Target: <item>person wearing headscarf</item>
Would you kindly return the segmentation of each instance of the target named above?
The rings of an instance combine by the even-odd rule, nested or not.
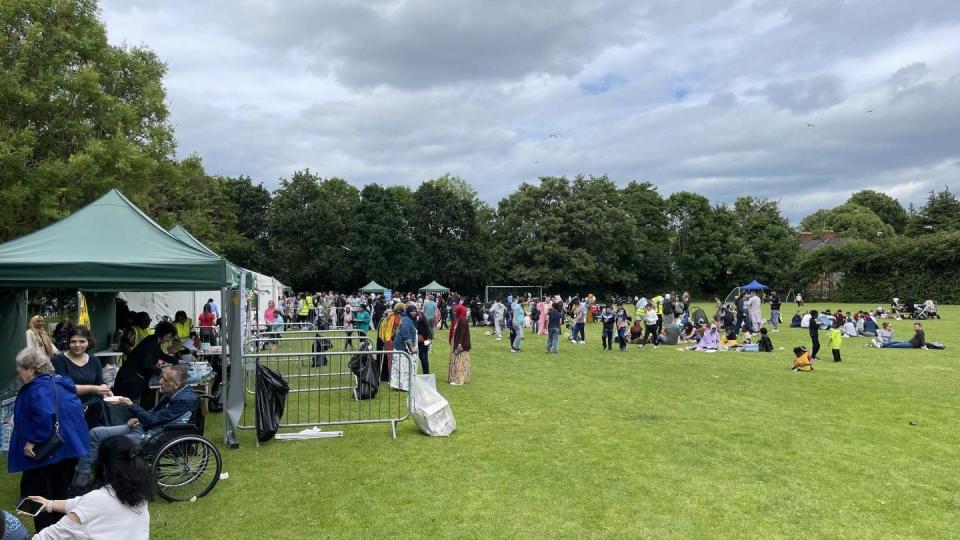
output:
[[[547,297],[541,297],[537,305],[539,313],[538,333],[541,335],[548,335],[548,313],[550,305],[546,301]]]
[[[399,353],[394,353],[391,367],[390,386],[395,389],[408,392],[411,376],[411,370],[415,373],[416,367],[411,358],[417,357],[417,333],[416,322],[418,310],[414,302],[409,302],[406,307],[398,329],[394,337],[394,350],[409,353],[410,359]]]
[[[42,350],[48,358],[52,357],[59,352],[58,348],[54,345],[53,341],[47,331],[44,319],[41,315],[36,315],[30,319],[29,324],[26,330],[26,343],[28,348],[34,348]]]
[[[386,313],[378,326],[377,341],[377,350],[384,351],[392,351],[394,347],[394,337],[399,328],[405,307],[404,303],[396,302],[392,307],[391,311]],[[380,381],[389,381],[391,362],[392,364],[392,354],[383,354],[380,359],[381,363],[380,368]]]
[[[448,339],[450,346],[450,359],[448,369],[448,383],[454,385],[460,385],[470,382],[471,375],[470,352],[471,348],[470,329],[467,320],[467,309],[463,306],[459,305],[454,308],[454,321],[451,326]]]
[[[715,351],[719,349],[719,332],[716,324],[710,324],[709,329],[703,336],[697,345],[690,347],[690,350],[695,350],[699,351],[704,350],[711,350]]]
[[[431,323],[425,316],[423,311],[419,311],[415,318],[417,334],[417,346],[418,354],[422,369],[423,374],[429,374],[429,352],[431,343],[432,331]]]

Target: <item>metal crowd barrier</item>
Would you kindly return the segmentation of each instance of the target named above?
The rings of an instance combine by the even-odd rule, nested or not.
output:
[[[365,342],[368,350],[374,350],[374,344],[371,338],[365,335],[349,336],[344,335],[342,331],[315,331],[308,334],[291,337],[260,337],[246,341],[244,350],[246,354],[251,354],[267,352],[284,352],[296,355],[305,366],[314,362],[314,353],[337,352],[353,353],[359,350]],[[245,385],[247,393],[255,394],[255,365],[245,361]],[[324,351],[316,351],[316,342],[321,338],[327,341],[329,348]],[[266,350],[266,345],[276,345],[278,350],[272,351]],[[315,334],[324,334],[316,337]],[[332,332],[337,332],[336,336]],[[300,375],[291,375],[295,377]]]
[[[361,353],[354,351],[314,352],[264,352],[248,351],[242,356],[248,374],[253,373],[255,382],[256,366],[265,366],[279,373],[291,387],[286,397],[280,429],[383,423],[390,423],[393,439],[397,436],[396,425],[409,417],[413,399],[408,391],[417,370],[418,359],[406,352],[369,350]],[[363,356],[373,363],[374,370],[380,381],[376,395],[371,399],[357,400],[358,380],[348,366],[352,358]],[[255,395],[248,394],[238,429],[256,429]],[[405,364],[408,369],[399,369]]]

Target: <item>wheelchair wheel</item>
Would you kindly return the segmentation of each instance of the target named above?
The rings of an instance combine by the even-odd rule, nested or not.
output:
[[[190,435],[174,439],[164,444],[153,460],[152,469],[160,496],[169,501],[187,501],[194,497],[202,497],[211,491],[219,480],[222,464],[220,453],[212,443],[203,437]]]

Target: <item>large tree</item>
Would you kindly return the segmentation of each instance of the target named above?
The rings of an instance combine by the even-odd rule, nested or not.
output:
[[[883,222],[892,227],[897,234],[903,233],[908,220],[908,214],[901,204],[895,199],[889,195],[872,190],[863,190],[856,193],[852,194],[847,203],[861,206],[869,209],[880,218]]]
[[[74,211],[115,186],[141,206],[155,197],[152,187],[172,174],[173,136],[167,117],[162,80],[166,68],[151,50],[109,46],[103,25],[97,18],[97,6],[94,0],[4,0],[0,2],[0,164],[0,241],[22,235]]]
[[[906,234],[913,236],[942,232],[960,230],[960,201],[952,191],[946,186],[942,192],[931,191],[925,205],[912,216],[907,227]]]
[[[729,251],[738,255],[728,266],[730,279],[726,284],[730,287],[743,284],[751,279],[757,279],[775,288],[791,286],[795,267],[800,255],[800,249],[798,237],[785,218],[781,216],[777,202],[764,199],[756,199],[750,196],[737,198],[730,214],[731,221],[735,226],[733,238],[727,243]]]
[[[849,202],[831,209],[821,209],[803,218],[800,224],[800,228],[805,231],[817,232],[823,230],[833,230],[838,237],[871,240],[875,240],[892,237],[895,233],[894,228],[885,222],[869,208]]]
[[[492,268],[491,232],[492,210],[478,198],[477,194],[468,183],[457,177],[447,175],[421,183],[414,193],[414,207],[411,213],[412,243],[407,246],[409,256],[416,259],[415,271],[412,277],[425,284],[430,280],[446,281],[444,285],[461,291],[478,291],[486,284]]]
[[[413,192],[406,186],[383,187],[377,184],[368,184],[360,192],[360,200],[357,216],[359,224],[358,236],[360,240],[354,247],[352,252],[361,274],[361,280],[375,280],[385,287],[397,289],[403,285],[411,285],[418,274],[416,267],[418,263],[413,231],[415,201]]]
[[[726,223],[719,221],[707,197],[694,193],[681,191],[671,194],[667,201],[671,229],[674,235],[671,244],[671,258],[673,281],[678,287],[698,291],[716,291],[726,286],[726,277],[720,282],[721,276],[732,275],[733,269],[727,266],[725,258],[727,243]]]
[[[314,291],[324,288],[349,290],[359,282],[352,253],[357,247],[356,231],[360,225],[355,218],[360,199],[358,190],[343,180],[336,178],[324,180],[308,170],[294,172],[290,179],[282,179],[280,188],[275,192],[268,216],[271,248],[281,277],[297,289]]]

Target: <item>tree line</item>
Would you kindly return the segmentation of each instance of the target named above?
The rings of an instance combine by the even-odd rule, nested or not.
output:
[[[369,184],[359,188],[342,178],[325,178],[310,170],[294,171],[272,191],[248,177],[229,178],[206,174],[199,156],[177,159],[163,84],[166,66],[147,48],[110,46],[94,0],[0,0],[0,211],[0,242],[21,236],[77,210],[115,186],[164,227],[180,223],[219,254],[240,265],[275,276],[298,290],[352,290],[373,279],[390,288],[414,289],[433,279],[464,293],[478,293],[488,284],[534,284],[560,293],[628,294],[680,288],[703,294],[724,292],[753,278],[784,290],[804,288],[821,275],[840,273],[844,278],[828,294],[834,299],[883,301],[894,295],[960,302],[956,246],[960,246],[960,203],[949,189],[932,193],[923,208],[906,208],[889,196],[870,190],[855,193],[842,205],[812,213],[801,221],[799,230],[832,230],[851,241],[806,253],[801,250],[798,232],[782,215],[777,202],[745,196],[730,204],[714,203],[701,194],[683,191],[664,196],[653,183],[636,181],[621,185],[606,176],[546,177],[523,184],[493,207],[481,200],[466,180],[449,175],[424,181],[417,186]]]

